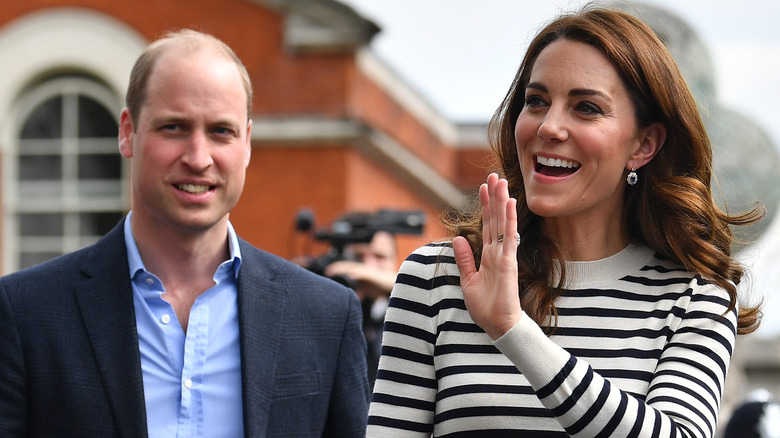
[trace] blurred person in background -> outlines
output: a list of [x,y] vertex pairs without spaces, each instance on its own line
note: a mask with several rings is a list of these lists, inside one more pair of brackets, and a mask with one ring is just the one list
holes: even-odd
[[733,412],[730,418],[723,434],[723,438],[780,438],[780,405],[774,397],[767,390],[758,390],[749,394],[744,402],[737,407]]
[[354,287],[363,307],[363,329],[367,344],[367,361],[369,382],[373,386],[381,350],[382,331],[390,294],[398,272],[397,247],[395,236],[388,231],[376,231],[369,243],[353,243],[345,246],[345,260],[336,261],[325,267],[324,274],[329,277],[346,277]]

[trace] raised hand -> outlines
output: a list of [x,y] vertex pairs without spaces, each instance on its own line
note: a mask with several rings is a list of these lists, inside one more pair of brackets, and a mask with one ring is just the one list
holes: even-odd
[[466,239],[459,236],[453,240],[454,254],[461,278],[461,285],[466,306],[472,319],[494,340],[499,338],[518,322],[522,314],[518,291],[518,274],[516,254],[517,248],[517,228],[516,199],[509,197],[507,181],[493,172],[481,187],[479,193],[483,223],[482,237],[483,245],[480,267],[477,271],[472,252]]

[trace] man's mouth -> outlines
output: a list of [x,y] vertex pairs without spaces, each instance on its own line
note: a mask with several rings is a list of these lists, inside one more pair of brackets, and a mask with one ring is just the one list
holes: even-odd
[[202,194],[212,189],[213,186],[204,185],[190,184],[176,184],[176,188],[180,190],[191,194],[198,195]]
[[539,156],[535,157],[537,162],[535,170],[542,175],[560,177],[570,175],[577,171],[581,164],[575,161],[556,158],[550,158]]

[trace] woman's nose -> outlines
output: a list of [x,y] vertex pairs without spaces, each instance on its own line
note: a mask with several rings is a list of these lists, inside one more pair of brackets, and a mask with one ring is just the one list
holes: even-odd
[[566,114],[564,109],[551,108],[545,115],[538,129],[537,134],[547,142],[560,141],[565,141],[568,137],[568,129],[566,121]]

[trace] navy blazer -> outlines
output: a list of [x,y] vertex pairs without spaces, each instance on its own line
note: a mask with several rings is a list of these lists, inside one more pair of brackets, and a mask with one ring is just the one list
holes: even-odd
[[[96,244],[38,266],[0,278],[0,437],[147,437],[147,428],[139,347],[122,222]],[[239,240],[242,262],[238,278],[238,296],[244,421],[245,437],[364,437],[369,395],[360,305],[353,291]]]

